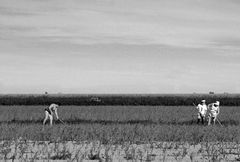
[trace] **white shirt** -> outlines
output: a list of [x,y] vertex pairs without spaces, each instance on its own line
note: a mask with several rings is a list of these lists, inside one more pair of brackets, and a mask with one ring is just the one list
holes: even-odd
[[205,115],[207,111],[207,107],[206,104],[201,105],[203,104],[198,104],[197,108],[200,114],[201,113],[203,115]]
[[51,115],[54,111],[57,119],[60,118],[58,116],[57,109],[58,105],[53,103],[54,104],[51,104],[48,108],[51,113],[50,113]]
[[214,103],[210,104],[209,103],[208,107],[210,111],[211,114],[213,115],[217,115],[219,112],[219,105],[217,105]]
[[52,103],[49,107],[49,110],[52,112],[57,110],[58,105],[53,103],[53,105]]

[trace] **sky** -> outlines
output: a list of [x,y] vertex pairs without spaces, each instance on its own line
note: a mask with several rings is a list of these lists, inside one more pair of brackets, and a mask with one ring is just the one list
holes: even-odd
[[234,0],[101,0],[0,0],[0,93],[42,93],[46,92],[53,93],[134,93],[207,93],[211,91],[218,93],[240,93],[240,0]]

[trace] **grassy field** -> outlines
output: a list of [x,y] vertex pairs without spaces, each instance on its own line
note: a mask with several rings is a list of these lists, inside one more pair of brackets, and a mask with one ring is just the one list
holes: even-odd
[[126,142],[136,143],[140,142],[159,141],[185,141],[197,143],[204,141],[237,141],[240,139],[239,120],[240,111],[239,107],[221,107],[221,111],[219,118],[223,126],[218,125],[214,126],[204,126],[196,124],[196,108],[189,106],[107,106],[61,106],[59,109],[59,117],[66,122],[66,126],[56,121],[53,127],[47,126],[43,127],[42,123],[44,116],[44,106],[0,106],[0,139],[5,140],[20,138],[20,137],[29,140],[48,140],[81,141],[99,141],[105,144],[107,143],[118,144]]
[[235,161],[240,159],[240,132],[239,127],[240,117],[239,119],[240,111],[239,107],[221,107],[219,118],[223,126],[217,125],[213,126],[201,125],[196,125],[196,109],[191,106],[61,106],[59,109],[59,115],[61,119],[65,121],[65,125],[56,121],[52,127],[48,125],[44,126],[42,124],[44,116],[44,106],[0,106],[0,160],[10,160],[14,161],[14,159],[25,161],[44,160],[54,160],[77,161],[91,160],[104,161],[165,161],[227,161],[231,160]]

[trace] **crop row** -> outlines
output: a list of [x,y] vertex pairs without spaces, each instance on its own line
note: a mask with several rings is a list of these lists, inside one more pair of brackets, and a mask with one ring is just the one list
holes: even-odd
[[240,131],[237,126],[217,127],[209,126],[211,127],[192,126],[188,126],[184,125],[180,126],[176,125],[148,125],[134,124],[120,125],[116,124],[112,125],[92,124],[68,125],[56,125],[53,127],[45,126],[43,129],[43,126],[39,124],[31,124],[33,125],[23,124],[20,125],[16,124],[0,124],[0,140],[15,140],[20,138],[25,140],[40,141],[99,141],[103,144],[122,144],[126,142],[133,143],[133,144],[150,143],[154,141],[185,142],[194,143],[196,144],[202,142],[218,142],[216,141],[225,142],[240,142]]
[[238,142],[240,138],[239,121],[240,121],[239,117],[240,109],[237,107],[221,107],[219,118],[223,126],[217,125],[213,126],[197,125],[195,116],[196,112],[195,107],[174,106],[170,107],[166,106],[63,106],[59,107],[59,115],[61,119],[65,121],[66,125],[57,122],[51,127],[47,125],[43,127],[42,122],[44,115],[44,106],[0,106],[0,140],[11,140],[21,138],[28,140],[40,140],[55,141],[59,140],[66,141],[100,141],[105,144],[108,143],[114,144],[128,142],[135,143],[140,142],[163,141],[186,141],[196,143],[206,141],[223,141]]

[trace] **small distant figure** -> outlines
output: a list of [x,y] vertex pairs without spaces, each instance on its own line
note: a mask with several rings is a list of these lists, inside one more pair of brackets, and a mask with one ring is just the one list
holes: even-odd
[[206,101],[204,100],[202,100],[200,105],[199,103],[196,108],[198,109],[198,113],[197,117],[198,115],[197,124],[201,123],[200,122],[200,120],[202,124],[204,124],[206,115],[207,109]]
[[220,107],[219,109],[220,103],[219,101],[214,102],[216,103],[212,103],[208,105],[209,114],[208,125],[212,125],[211,124],[213,120],[214,126],[217,119],[217,117],[220,112]]
[[52,104],[47,108],[45,108],[45,118],[43,122],[43,125],[45,125],[48,118],[50,119],[50,124],[52,127],[53,119],[53,114],[54,112],[57,119],[58,120],[59,119],[57,111],[57,109],[59,106],[59,105],[52,103],[54,104]]

